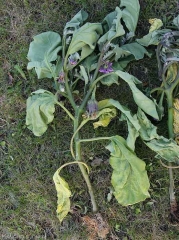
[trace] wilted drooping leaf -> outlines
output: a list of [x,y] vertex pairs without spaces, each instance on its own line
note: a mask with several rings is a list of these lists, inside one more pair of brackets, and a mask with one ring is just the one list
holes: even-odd
[[131,123],[137,131],[140,129],[140,125],[139,124],[138,119],[136,119],[136,117],[132,115],[130,110],[126,107],[121,104],[117,101],[112,99],[107,99],[100,101],[98,104],[98,106],[99,110],[105,108],[110,107],[114,107],[121,111],[123,114]]
[[110,163],[113,169],[112,177],[111,182],[114,188],[114,194],[117,200],[121,205],[125,206],[137,203],[144,200],[150,196],[148,192],[149,188],[149,182],[147,174],[145,168],[145,163],[135,155],[135,153],[130,149],[128,147],[125,140],[119,136],[111,137],[111,142],[106,148],[111,152]]
[[174,81],[177,75],[178,71],[178,63],[174,63],[170,65],[167,70],[166,81],[169,85]]
[[115,72],[117,73],[116,74],[125,81],[127,82],[132,92],[135,103],[145,112],[149,115],[158,120],[159,118],[156,108],[156,104],[139,90],[136,86],[135,84],[138,80],[139,83],[139,80],[133,76],[126,72],[124,72],[119,70]]
[[115,84],[119,85],[118,78],[119,77],[115,74],[110,74],[112,75],[105,76],[102,78],[100,82],[104,85],[109,86],[113,85],[111,84]]
[[163,26],[163,21],[162,23],[161,19],[154,18],[156,19],[149,19],[149,24],[150,22],[151,26],[149,30],[149,32],[153,32],[153,31],[157,30]]
[[64,30],[64,34],[65,36],[70,34],[74,34],[75,31],[80,28],[80,24],[81,26],[88,17],[88,13],[83,10],[80,10],[70,21],[66,23]]
[[179,147],[174,140],[170,139],[167,139],[161,136],[157,139],[154,139],[148,142],[145,142],[146,145],[151,149],[157,153],[156,157],[158,158],[162,158],[166,160],[168,162],[172,162],[178,164],[179,164]]
[[179,14],[175,19],[174,17],[173,24],[179,28]]
[[76,52],[81,51],[80,57],[80,61],[81,61],[88,56],[94,51],[96,44],[96,43],[98,39],[102,33],[102,27],[100,23],[87,23],[81,27],[75,32],[73,36],[67,52],[66,56],[68,56],[75,53]]
[[[138,136],[139,136],[139,132],[129,120],[124,114],[122,114],[120,120],[125,120],[127,121],[128,131],[128,136],[126,140],[127,145],[133,152],[135,149],[135,142]],[[137,121],[137,116],[135,115],[134,114],[133,119]]]
[[137,0],[121,0],[120,8],[121,6],[121,8],[125,7],[124,8],[122,11],[122,18],[125,23],[125,24],[129,31],[130,32],[134,33],[138,22],[139,13],[140,9],[139,1]]
[[55,109],[55,104],[57,100],[55,94],[54,96],[51,92],[41,89],[40,90],[33,92],[29,98],[27,100],[27,106],[26,123],[27,127],[37,136],[41,136],[47,129],[47,125],[53,121]]
[[32,42],[31,42],[28,54],[28,58],[29,62],[27,68],[29,70],[33,68],[35,68],[37,75],[39,79],[44,78],[52,78],[55,71],[55,66],[52,62],[56,61],[58,56],[57,54],[61,49],[61,38],[59,34],[54,32],[48,31],[50,32],[45,32],[38,35],[34,37],[34,41]]
[[117,112],[115,108],[106,108],[102,110],[101,111],[99,118],[99,121],[94,123],[93,124],[94,128],[98,128],[99,126],[106,127],[108,126],[111,120],[112,119],[116,116]]
[[53,177],[53,181],[54,181],[57,193],[57,199],[58,197],[57,204],[57,216],[61,223],[63,220],[66,216],[70,210],[70,201],[71,191],[69,189],[68,183],[61,177],[59,175],[60,169],[58,169],[55,173]]
[[98,44],[99,44],[101,50],[101,46],[107,42],[111,41],[115,38],[121,36],[125,34],[125,32],[121,23],[122,12],[119,7],[116,7],[115,11],[112,13],[108,14],[104,20],[103,19],[103,23],[102,23],[106,31],[108,28],[108,31],[98,40]]
[[122,48],[122,49],[129,52],[134,56],[136,60],[139,60],[144,58],[144,54],[145,54],[150,57],[151,57],[151,53],[150,55],[147,50],[142,46],[136,42],[132,43],[126,44],[120,47]]
[[172,30],[168,29],[164,29],[160,30],[156,30],[152,32],[150,32],[142,38],[140,39],[135,40],[140,44],[144,46],[154,45],[158,45],[158,43],[159,43],[161,39],[164,34],[169,32]]
[[158,135],[156,131],[156,128],[145,115],[140,108],[138,111],[137,115],[141,128],[139,131],[139,134],[141,138],[148,147],[152,150],[157,153],[156,157],[158,158],[162,158],[169,162],[173,162],[177,164],[179,164],[179,147],[173,139],[168,139]]
[[141,127],[139,131],[141,139],[145,141],[149,141],[153,139],[157,138],[160,136],[157,133],[157,127],[152,124],[151,122],[146,116],[143,111],[139,108],[138,107],[137,117]]

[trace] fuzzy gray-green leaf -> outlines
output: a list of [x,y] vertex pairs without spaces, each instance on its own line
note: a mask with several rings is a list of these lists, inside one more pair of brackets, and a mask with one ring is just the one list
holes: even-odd
[[52,78],[53,74],[53,71],[55,71],[55,65],[51,63],[57,60],[58,54],[57,56],[58,53],[61,49],[61,38],[59,34],[54,32],[48,31],[50,32],[45,32],[38,35],[34,37],[34,40],[30,45],[29,51],[27,56],[29,61],[27,68],[30,70],[30,69],[35,68],[37,75],[39,79],[47,77],[48,78]]
[[69,34],[73,34],[76,30],[80,28],[80,24],[81,26],[88,17],[88,13],[86,11],[82,10],[80,10],[70,21],[66,23],[64,30],[64,35]]
[[138,60],[143,59],[145,54],[150,57],[151,57],[151,53],[150,55],[147,50],[142,46],[136,42],[132,43],[126,44],[120,47],[122,48],[122,49],[126,51],[132,53],[130,54],[134,55],[135,59]]
[[81,51],[81,56],[80,61],[85,58],[93,52],[95,48],[97,40],[102,33],[102,27],[100,23],[87,23],[84,25],[75,32],[72,39],[68,49],[67,56],[72,54],[78,51]]
[[134,100],[139,107],[145,112],[149,115],[156,119],[160,119],[159,118],[156,108],[156,104],[139,90],[134,83],[138,81],[138,79],[126,72],[124,72],[119,70],[115,72],[117,73],[116,74],[125,81],[127,82],[132,92]]
[[166,29],[162,29],[164,30],[156,30],[152,32],[150,32],[142,38],[140,39],[135,40],[140,44],[147,47],[147,46],[152,45],[158,45],[159,42],[164,34],[171,31],[172,30]]
[[107,20],[105,17],[104,21],[108,20],[107,21],[109,27],[110,27],[108,31],[98,40],[98,43],[100,46],[101,49],[101,45],[102,45],[108,41],[112,41],[115,38],[121,36],[125,34],[125,32],[121,23],[122,12],[119,7],[116,7],[115,12],[113,12],[115,13],[108,15],[112,17],[111,18],[109,22],[107,17]]
[[130,205],[144,200],[150,196],[148,192],[150,186],[147,174],[145,168],[145,164],[142,160],[138,158],[132,150],[127,147],[126,141],[122,137],[118,136],[113,136],[115,137],[111,137],[111,142],[106,148],[111,152],[110,163],[113,169],[111,182],[114,188],[114,193],[115,197],[120,204],[124,206]]
[[41,89],[40,90],[33,92],[29,98],[27,100],[27,106],[26,123],[27,127],[37,136],[41,136],[46,131],[48,126],[47,125],[53,121],[55,109],[56,96],[51,93],[51,92]]
[[124,8],[122,11],[122,18],[126,25],[129,31],[134,33],[138,22],[139,13],[140,9],[139,1],[137,0],[121,0],[120,8],[121,6],[121,8],[125,7]]
[[157,129],[150,121],[142,111],[141,109],[138,109],[137,116],[141,127],[139,131],[139,134],[141,138],[148,147],[156,153],[157,153],[156,157],[158,158],[162,158],[169,162],[173,162],[177,164],[179,164],[179,147],[174,140],[165,138],[163,136],[159,136],[157,133]]

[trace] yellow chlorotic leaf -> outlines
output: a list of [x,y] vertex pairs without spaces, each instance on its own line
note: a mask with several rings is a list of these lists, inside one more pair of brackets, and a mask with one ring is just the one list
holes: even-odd
[[167,73],[166,80],[168,84],[172,83],[175,79],[177,75],[178,71],[178,64],[176,63],[172,63],[174,64],[170,65],[167,71]]
[[[99,126],[106,127],[108,126],[112,118],[114,118],[116,116],[117,112],[115,108],[111,108],[110,111],[110,112],[104,112],[104,114],[100,115],[99,120],[98,122],[93,123],[94,128],[98,128]],[[103,111],[105,110],[104,108]],[[108,110],[109,111],[109,107]]]
[[58,197],[57,204],[57,216],[61,223],[63,220],[66,216],[70,210],[70,200],[71,192],[69,188],[68,183],[61,177],[59,175],[60,170],[58,169],[55,173],[53,177],[53,181],[54,181],[57,193],[57,199]]
[[174,133],[176,134],[175,142],[176,141],[179,146],[179,99],[175,99],[174,102],[174,108],[177,110],[174,110],[174,121],[173,125],[174,129]]
[[149,19],[149,24],[150,22],[151,26],[149,30],[149,32],[152,32],[158,29],[163,26],[163,22],[159,19],[155,18],[153,19]]
[[104,115],[100,117],[98,122],[93,123],[94,128],[98,128],[99,126],[106,127],[107,127],[111,120],[111,117]]

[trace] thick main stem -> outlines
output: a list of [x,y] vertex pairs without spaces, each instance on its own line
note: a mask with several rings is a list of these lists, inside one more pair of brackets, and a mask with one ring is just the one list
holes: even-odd
[[[92,206],[93,212],[97,212],[98,209],[97,206],[95,199],[93,190],[89,177],[88,173],[86,171],[85,167],[81,164],[79,164],[79,167],[83,176],[84,179],[87,185],[89,194],[91,199]],[[81,161],[81,143],[77,140],[79,140],[79,132],[77,132],[74,139],[75,145],[76,157],[76,161]],[[74,131],[75,133],[78,128],[79,126],[79,119],[80,113],[78,112],[75,119],[74,124]]]
[[[173,95],[171,91],[166,91],[167,100],[168,106],[168,130],[169,138],[174,138],[173,123],[174,119],[173,110],[174,112],[173,103]],[[169,188],[170,200],[171,211],[176,210],[177,206],[177,204],[174,192],[174,183],[173,172],[172,168],[169,168],[169,176],[170,184]],[[169,163],[169,166],[171,166],[171,163]]]

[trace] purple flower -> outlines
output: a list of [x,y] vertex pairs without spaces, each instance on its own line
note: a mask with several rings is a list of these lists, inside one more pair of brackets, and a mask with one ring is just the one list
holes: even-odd
[[80,58],[79,54],[77,52],[71,55],[70,56],[68,59],[68,60],[70,64],[71,65],[75,65],[79,62],[78,61]]
[[76,65],[77,63],[77,61],[72,59],[69,59],[69,63],[72,65]]
[[106,74],[114,71],[112,67],[112,63],[108,61],[106,62],[100,67],[99,72],[104,73]]
[[65,81],[64,76],[65,78],[64,72],[63,71],[59,73],[58,82],[60,83],[64,83]]
[[94,117],[96,114],[98,110],[98,105],[96,100],[92,99],[90,99],[87,104],[87,111],[90,117]]

